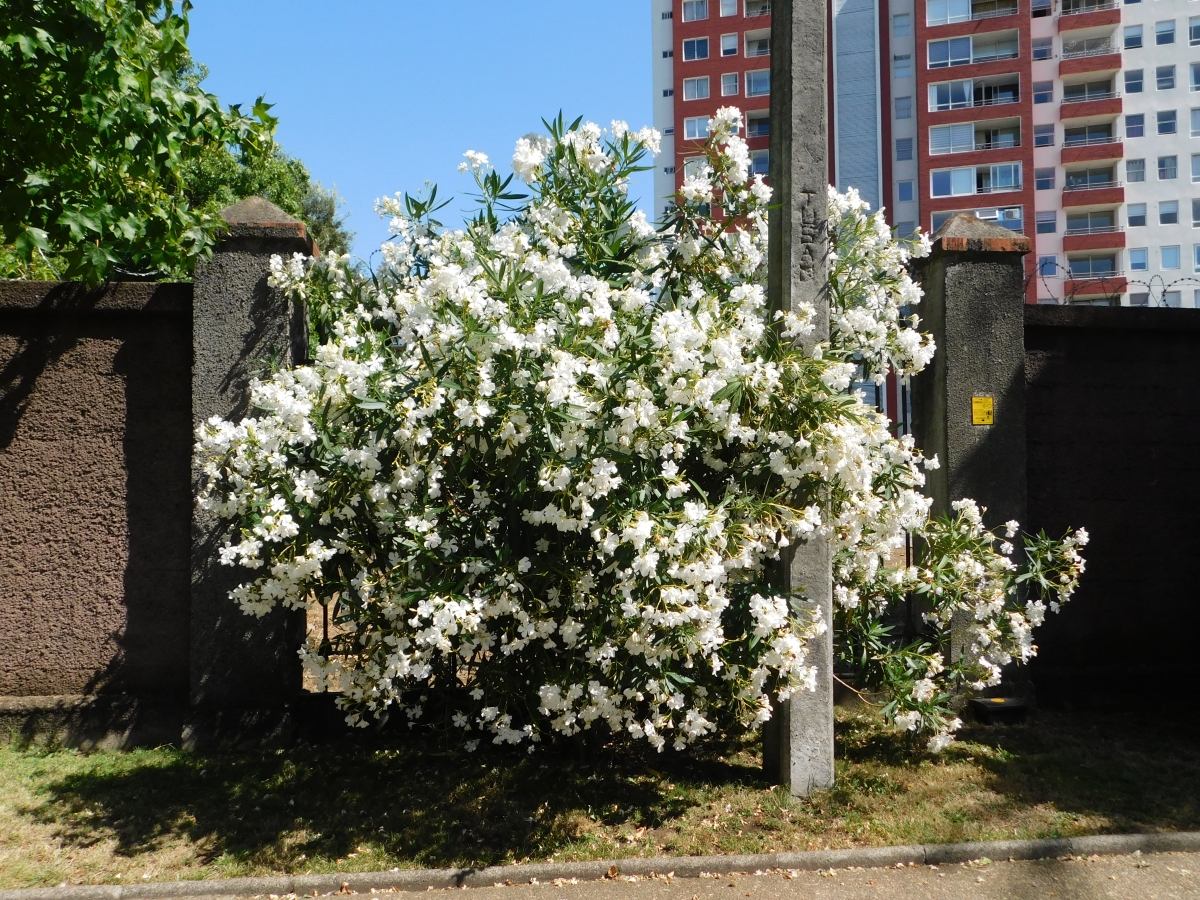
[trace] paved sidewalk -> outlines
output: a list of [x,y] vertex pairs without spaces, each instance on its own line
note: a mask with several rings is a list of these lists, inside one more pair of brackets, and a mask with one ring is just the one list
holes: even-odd
[[469,900],[893,900],[1047,900],[1093,900],[1099,898],[1118,900],[1170,900],[1177,898],[1200,898],[1200,853],[1166,853],[1146,855],[973,863],[881,869],[846,869],[755,875],[729,875],[697,878],[637,877],[591,882],[507,886],[469,889]]

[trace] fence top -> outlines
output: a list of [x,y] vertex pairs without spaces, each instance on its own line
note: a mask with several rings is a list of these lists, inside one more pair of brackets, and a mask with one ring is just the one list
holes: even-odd
[[960,213],[947,220],[931,237],[933,252],[1008,252],[1024,254],[1031,251],[1031,242],[1029,238],[1004,227],[983,221],[969,213]]
[[193,286],[191,282],[164,283],[154,282],[111,282],[93,289],[77,282],[0,280],[0,311],[16,311],[46,313],[141,312],[191,313]]
[[1147,331],[1156,330],[1179,331],[1200,331],[1200,309],[1168,308],[1074,306],[1050,304],[1030,304],[1025,307],[1025,327],[1068,328]]

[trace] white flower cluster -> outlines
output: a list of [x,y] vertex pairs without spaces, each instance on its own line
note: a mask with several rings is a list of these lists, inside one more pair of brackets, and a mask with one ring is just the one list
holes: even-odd
[[465,154],[481,192],[481,211],[463,230],[443,230],[431,217],[434,199],[385,198],[378,207],[392,222],[382,270],[365,278],[343,261],[273,260],[271,285],[307,299],[318,339],[312,362],[253,384],[255,415],[235,424],[214,418],[199,429],[197,449],[208,480],[201,502],[238,526],[221,559],[253,573],[231,596],[251,615],[280,605],[331,610],[331,634],[310,636],[301,658],[356,722],[397,710],[460,729],[465,740],[534,745],[550,730],[566,736],[597,726],[677,749],[714,730],[761,724],[777,701],[814,683],[805,642],[829,626],[771,588],[769,561],[816,532],[831,535],[846,561],[839,606],[856,605],[855,585],[884,570],[883,562],[927,516],[920,456],[909,441],[892,438],[884,418],[844,391],[861,364],[917,371],[933,348],[898,311],[919,298],[902,266],[909,252],[890,242],[857,200],[831,194],[837,255],[834,330],[829,342],[810,343],[814,310],[801,307],[774,321],[765,299],[766,210],[771,191],[750,170],[738,110],[724,109],[712,120],[706,165],[686,181],[673,221],[657,231],[626,197],[629,177],[658,142],[656,133],[576,122],[518,140],[511,167],[533,196],[505,217],[514,196],[483,154]]

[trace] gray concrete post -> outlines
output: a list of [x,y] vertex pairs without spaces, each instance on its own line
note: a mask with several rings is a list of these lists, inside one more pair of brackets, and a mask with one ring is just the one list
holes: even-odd
[[[229,229],[210,257],[196,266],[193,308],[192,418],[195,426],[215,415],[235,420],[249,413],[249,380],[273,361],[284,366],[306,357],[304,308],[280,296],[266,285],[271,255],[312,254],[313,246],[304,225],[261,197],[252,197],[220,211]],[[246,571],[218,564],[218,553],[231,531],[209,513],[193,508],[190,649],[191,714],[183,736],[187,746],[285,737],[291,726],[288,708],[301,689],[301,671],[297,655],[304,631],[304,614],[280,609],[260,619],[245,615],[226,594],[247,575]],[[193,491],[199,488],[200,472],[193,464]]]
[[915,270],[925,295],[918,311],[938,347],[932,364],[913,380],[913,433],[925,455],[937,454],[942,467],[929,473],[927,487],[935,514],[948,513],[952,501],[966,497],[986,507],[985,523],[993,527],[1014,518],[1024,523],[1026,498],[1024,327],[1025,299],[1023,257],[1030,249],[1029,238],[963,213],[952,218],[932,236],[932,252]]
[[[827,141],[826,4],[817,0],[775,0],[772,12],[771,127],[769,179],[778,207],[770,212],[768,294],[773,309],[788,309],[799,303],[812,303],[818,312],[812,342],[827,340],[829,331],[827,190],[828,180]],[[810,644],[810,660],[818,672],[815,692],[802,691],[776,708],[764,731],[764,772],[770,780],[787,786],[794,796],[805,796],[815,789],[831,787],[834,780],[832,602],[831,544],[827,538],[818,537],[793,547],[780,566],[780,589],[804,596],[807,607],[818,609],[830,629]]]

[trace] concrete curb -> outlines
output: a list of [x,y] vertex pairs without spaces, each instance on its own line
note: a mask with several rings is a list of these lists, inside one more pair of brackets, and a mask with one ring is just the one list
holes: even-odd
[[697,877],[704,873],[720,874],[774,870],[809,870],[856,867],[869,868],[960,863],[982,858],[1024,860],[1078,856],[1200,851],[1200,832],[1112,835],[1070,838],[883,847],[750,855],[636,858],[589,862],[528,864],[480,868],[465,868],[165,882],[137,884],[0,890],[0,900],[166,900],[170,898],[225,898],[237,896],[335,893],[344,887],[361,894],[376,890],[418,891],[551,881],[558,879],[601,880],[614,865],[623,877],[672,873],[676,877]]

